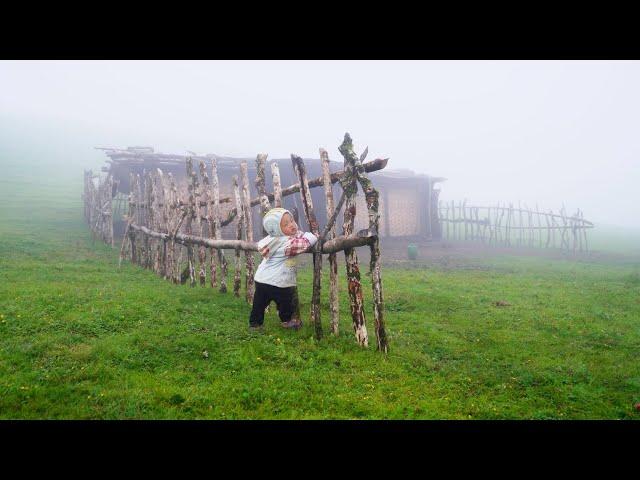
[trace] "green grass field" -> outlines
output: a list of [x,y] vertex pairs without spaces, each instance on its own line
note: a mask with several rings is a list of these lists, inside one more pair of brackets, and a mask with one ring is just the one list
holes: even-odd
[[[0,419],[272,419],[640,419],[633,406],[640,398],[640,257],[634,255],[570,259],[510,255],[467,259],[451,268],[428,262],[388,262],[383,271],[390,353],[387,357],[355,344],[349,320],[347,298],[342,276],[341,335],[315,342],[308,320],[300,332],[283,331],[274,312],[267,316],[265,334],[250,333],[246,327],[250,306],[229,294],[220,294],[208,288],[171,285],[150,272],[126,263],[117,270],[117,251],[92,241],[81,211],[82,172],[33,171],[0,179]],[[312,278],[308,267],[298,274],[304,316],[307,320]],[[327,333],[326,280],[322,316]],[[365,296],[371,300],[370,284],[365,280]],[[512,306],[495,307],[497,300],[508,301]],[[369,336],[375,344],[370,321]],[[366,313],[371,321],[371,303]]]

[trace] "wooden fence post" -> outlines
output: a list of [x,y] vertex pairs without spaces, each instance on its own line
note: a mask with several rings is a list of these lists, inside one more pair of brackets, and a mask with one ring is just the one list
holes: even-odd
[[319,341],[322,337],[321,315],[320,308],[321,274],[322,260],[320,234],[316,217],[314,212],[312,199],[306,174],[306,169],[303,159],[291,153],[292,164],[297,177],[300,183],[300,195],[303,206],[304,213],[312,233],[318,238],[318,242],[313,246],[313,285],[311,305],[311,316],[314,327],[315,337]]
[[[244,224],[246,236],[246,241],[253,242],[253,227],[249,188],[248,172],[247,161],[242,161],[240,165],[242,185],[242,201],[245,211],[245,220]],[[246,266],[245,277],[246,299],[249,304],[253,304],[254,290],[254,261],[253,252],[245,251]]]
[[[344,250],[345,256],[350,303],[354,332],[358,343],[363,346],[368,346],[368,339],[365,316],[363,306],[363,299],[357,255],[354,248]],[[343,236],[352,235],[356,213],[356,204],[357,184],[355,168],[356,157],[351,138],[347,132],[339,149],[344,158],[344,170],[345,174],[340,181],[346,200],[344,213]]]
[[[388,354],[388,342],[384,320],[384,312],[383,293],[381,273],[379,241],[379,193],[374,187],[362,168],[362,161],[367,151],[362,156],[356,163],[357,178],[364,192],[367,205],[369,221],[369,234],[375,234],[375,238],[374,242],[370,244],[370,270],[374,303],[374,320],[377,343],[377,349]],[[430,230],[433,239],[433,230]]]
[[[329,301],[331,316],[330,328],[333,335],[339,335],[339,310],[338,285],[337,262],[337,257],[336,253],[329,254],[330,288]],[[328,221],[334,215],[335,209],[331,180],[330,179],[329,157],[326,149],[320,148],[319,152],[321,161],[326,202],[326,217]],[[328,235],[328,239],[335,239],[335,225],[331,225]]]
[[[201,159],[199,163],[200,171],[200,175],[202,179],[202,190],[206,205],[206,209],[207,227],[206,232],[208,237],[215,239],[214,211],[213,200],[213,196],[209,178],[206,169],[206,163]],[[217,287],[217,273],[216,262],[217,250],[210,246],[209,253],[209,281],[211,289]],[[205,231],[203,228],[202,236],[205,236]]]
[[[199,235],[204,238],[205,234],[205,227],[203,224],[202,220],[206,213],[203,215],[201,202],[200,199],[204,198],[205,207],[208,209],[210,205],[208,183],[206,168],[204,161],[200,159],[199,163],[199,167],[201,182],[198,186],[195,197],[196,201],[196,209],[197,225],[199,228]],[[199,266],[198,273],[200,285],[204,287],[206,284],[206,250],[204,246],[200,245],[198,249],[198,258]],[[206,229],[210,231],[210,227],[207,223]]]
[[[238,175],[233,175],[232,180],[238,220],[236,228],[236,240],[242,240],[245,218],[245,209],[242,203],[240,193],[238,182]],[[236,247],[235,252],[234,277],[233,292],[236,297],[240,297],[241,277],[241,270],[240,249]]]
[[[187,162],[188,199],[189,211],[185,227],[185,232],[188,236],[193,234],[192,225],[193,219],[195,216],[196,202],[195,198],[197,185],[197,180],[193,168],[193,164],[192,157],[188,157]],[[187,255],[189,278],[191,287],[195,287],[195,261],[192,244],[187,244]]]
[[[213,213],[212,233],[215,239],[222,240],[220,206],[219,181],[217,167],[217,158],[211,158],[212,178]],[[220,267],[220,285],[219,290],[222,294],[227,292],[227,283],[228,265],[223,249],[217,249],[218,264]],[[241,208],[241,204],[235,196],[235,189],[237,186],[237,177],[234,186],[234,198],[236,201],[236,215],[240,216]],[[240,228],[242,228],[242,222],[239,222]],[[239,251],[235,252],[239,255]]]

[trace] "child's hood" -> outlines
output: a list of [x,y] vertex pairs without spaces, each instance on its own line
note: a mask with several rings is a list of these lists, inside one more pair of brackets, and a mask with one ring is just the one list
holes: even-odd
[[285,236],[281,229],[280,223],[284,214],[288,213],[291,214],[291,212],[283,208],[278,207],[270,210],[266,213],[263,219],[263,226],[266,232],[272,237],[280,237]]

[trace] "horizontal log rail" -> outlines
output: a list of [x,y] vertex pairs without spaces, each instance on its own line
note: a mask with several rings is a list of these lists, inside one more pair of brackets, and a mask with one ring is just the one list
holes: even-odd
[[[199,245],[219,249],[227,249],[234,250],[239,249],[245,251],[258,251],[257,242],[250,242],[242,240],[220,240],[176,233],[175,238],[176,242],[185,245]],[[344,249],[370,245],[374,242],[377,236],[369,231],[367,228],[354,234],[346,236],[340,236],[322,243],[321,253],[326,254],[335,253]],[[140,232],[152,238],[168,241],[173,238],[172,234],[153,231],[146,227],[137,225],[132,223],[129,227],[131,230]],[[313,249],[311,248],[303,253],[312,253]]]

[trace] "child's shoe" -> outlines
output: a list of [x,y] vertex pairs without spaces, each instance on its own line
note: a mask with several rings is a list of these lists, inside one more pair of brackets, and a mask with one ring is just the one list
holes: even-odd
[[291,329],[295,329],[296,330],[302,327],[302,323],[301,320],[291,319],[293,320],[291,320],[287,322],[282,322],[281,324],[283,328]]
[[263,332],[264,330],[264,329],[263,325],[251,325],[250,323],[249,330],[249,331],[254,332]]

